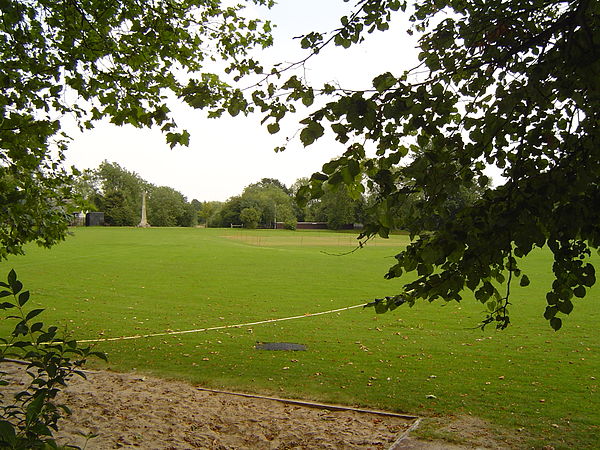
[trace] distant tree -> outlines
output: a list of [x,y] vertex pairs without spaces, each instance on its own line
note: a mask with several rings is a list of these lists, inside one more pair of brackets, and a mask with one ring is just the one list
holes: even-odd
[[194,206],[190,203],[186,203],[184,206],[184,211],[183,215],[179,216],[177,221],[177,225],[183,227],[195,227],[198,223],[198,218],[197,211]]
[[228,227],[232,225],[243,225],[240,216],[241,211],[244,207],[242,204],[240,196],[234,196],[227,200],[222,206],[222,207],[211,221],[211,226],[220,227]]
[[188,205],[185,197],[179,192],[172,188],[163,186],[157,187],[142,179],[139,175],[124,168],[118,164],[105,161],[94,171],[85,172],[81,177],[77,178],[76,191],[82,190],[82,197],[87,196],[94,200],[94,207],[105,212],[105,221],[108,225],[123,226],[135,226],[140,222],[141,214],[142,195],[144,191],[148,194],[147,203],[148,222],[153,226],[178,226],[189,227],[197,225],[197,208],[202,206],[199,201]]
[[100,200],[101,202],[100,181],[94,170],[87,169],[75,176],[72,186],[72,197],[68,203],[69,212],[76,212],[97,211]]
[[111,191],[100,198],[99,205],[101,211],[104,211],[105,215],[105,224],[113,226],[132,226],[139,222],[139,215],[132,206],[130,201],[123,192],[115,191]]
[[255,208],[251,207],[248,207],[241,210],[240,215],[240,219],[245,227],[251,229],[255,229],[258,225],[261,219],[261,212]]
[[104,160],[96,170],[95,173],[99,181],[102,196],[98,202],[98,206],[105,214],[105,222],[110,225],[125,226],[134,226],[138,224],[141,216],[142,193],[150,189],[151,185],[134,172],[130,172],[116,163],[110,163]]
[[306,220],[327,222],[328,228],[335,230],[339,229],[346,225],[362,221],[364,200],[361,196],[357,199],[352,198],[345,186],[334,186],[326,185],[324,194],[316,201],[313,201],[307,208]]
[[294,201],[287,192],[276,184],[271,182],[271,178],[265,183],[261,182],[249,185],[244,190],[240,198],[242,207],[252,207],[260,211],[262,218],[262,225],[267,228],[275,228],[275,221],[283,222],[287,228],[295,228],[296,221],[296,217],[293,206]]
[[187,206],[188,206],[185,198],[181,193],[170,187],[160,186],[151,189],[147,201],[147,209],[148,221],[151,226],[163,227],[190,226],[191,220],[188,216],[189,212]]
[[214,201],[201,202],[195,199],[191,203],[197,214],[198,223],[202,224],[206,224],[208,227],[211,218],[214,218],[215,214],[220,210],[224,202]]
[[[206,227],[221,227],[225,226],[222,221],[222,215],[221,213],[225,205],[225,202],[214,202],[214,207],[206,210],[208,214],[206,217]],[[212,204],[213,202],[208,202]]]
[[202,224],[206,223],[206,220],[203,216],[201,219],[202,204],[203,203],[196,199],[192,199],[189,203],[190,207],[194,210],[196,217],[197,223],[202,223]]

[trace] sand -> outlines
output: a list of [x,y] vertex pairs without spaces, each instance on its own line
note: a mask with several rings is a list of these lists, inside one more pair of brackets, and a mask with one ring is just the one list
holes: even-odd
[[[412,424],[413,420],[349,411],[335,411],[287,404],[271,400],[247,398],[226,394],[203,391],[190,384],[134,374],[122,374],[105,371],[88,372],[87,381],[75,376],[59,399],[71,408],[73,415],[60,421],[60,431],[56,436],[59,443],[67,443],[90,449],[137,448],[144,449],[345,449],[389,449]],[[4,363],[2,369],[7,372],[14,388],[22,387],[27,378],[23,366]],[[87,442],[83,435],[98,434]]]

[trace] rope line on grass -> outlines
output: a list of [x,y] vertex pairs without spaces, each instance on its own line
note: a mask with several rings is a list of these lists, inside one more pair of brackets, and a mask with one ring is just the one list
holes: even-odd
[[336,309],[314,313],[307,313],[302,315],[273,319],[230,325],[226,325],[188,330],[172,331],[168,331],[157,333],[144,334],[128,336],[78,340],[77,343],[94,343],[141,339],[145,338],[166,336],[187,334],[219,330],[233,328],[238,328],[257,325],[311,317],[339,312],[366,306],[369,303],[363,303],[357,305]]

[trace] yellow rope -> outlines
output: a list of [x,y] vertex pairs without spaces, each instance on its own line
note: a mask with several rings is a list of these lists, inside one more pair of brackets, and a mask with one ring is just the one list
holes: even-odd
[[174,335],[188,334],[232,328],[238,328],[257,325],[284,321],[329,314],[366,306],[365,302],[362,304],[336,309],[314,313],[309,313],[301,315],[275,319],[270,319],[261,321],[244,323],[232,325],[226,325],[214,327],[194,329],[193,330],[171,331],[139,335],[106,338],[79,340],[76,342],[81,343],[94,343],[138,339]]

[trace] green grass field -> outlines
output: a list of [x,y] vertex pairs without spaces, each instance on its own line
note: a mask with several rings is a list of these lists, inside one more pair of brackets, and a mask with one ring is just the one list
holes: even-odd
[[[473,329],[483,316],[483,306],[471,299],[459,304],[425,303],[377,316],[372,309],[357,308],[337,313],[259,325],[188,334],[99,343],[96,348],[109,354],[109,368],[120,371],[138,371],[168,378],[184,379],[205,386],[356,405],[437,417],[439,422],[449,415],[471,414],[492,422],[500,435],[516,435],[523,446],[567,448],[600,448],[600,405],[597,382],[600,377],[598,288],[592,289],[586,298],[578,302],[559,333],[552,331],[543,317],[546,290],[551,282],[551,254],[538,250],[524,265],[533,283],[527,288],[513,287],[512,325],[503,332]],[[51,250],[29,247],[26,255],[2,263],[2,277],[13,267],[32,294],[32,305],[44,307],[43,322],[65,325],[76,339],[91,339],[220,326],[307,314],[355,305],[396,291],[401,282],[382,279],[397,250],[408,242],[404,235],[373,241],[365,248],[341,257],[356,245],[355,236],[346,233],[224,229],[146,229],[93,228],[73,230],[74,235]],[[253,349],[258,341],[305,343],[307,352],[270,352]],[[9,325],[0,322],[0,332],[6,333]]]

